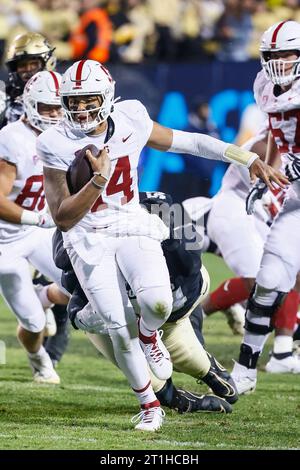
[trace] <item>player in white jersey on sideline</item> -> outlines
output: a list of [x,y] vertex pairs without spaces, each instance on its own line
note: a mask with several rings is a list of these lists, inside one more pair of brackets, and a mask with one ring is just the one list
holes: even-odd
[[[142,409],[136,429],[153,432],[162,425],[164,413],[151,387],[146,358],[152,371],[158,378],[167,379],[172,373],[170,357],[156,332],[171,314],[172,298],[168,271],[160,244],[168,235],[168,230],[158,216],[149,214],[140,207],[137,180],[137,167],[141,150],[146,145],[159,149],[239,162],[249,167],[251,176],[262,176],[267,182],[276,181],[282,185],[286,184],[287,179],[260,161],[257,155],[201,134],[192,134],[165,128],[152,121],[143,105],[137,100],[114,103],[114,82],[109,73],[100,63],[89,60],[81,60],[70,67],[63,76],[60,92],[68,121],[47,131],[38,138],[37,152],[43,158],[46,196],[53,217],[57,225],[64,233],[64,243],[77,276],[100,324],[105,324],[111,337],[117,363],[127,378],[141,405]],[[80,191],[71,196],[67,185],[66,174],[76,151],[92,143],[99,149],[98,158],[93,157],[90,151],[85,152],[95,174]],[[141,317],[138,333],[134,312],[127,308],[126,280],[131,286],[141,310]]]
[[[300,24],[294,21],[282,21],[269,28],[262,37],[260,48],[263,71],[258,73],[254,85],[254,92],[256,101],[261,110],[268,114],[270,129],[287,175],[292,183],[283,207],[272,226],[265,245],[263,255],[254,290],[249,299],[246,313],[245,334],[240,350],[239,361],[235,364],[232,374],[237,386],[239,393],[247,393],[255,388],[257,380],[257,362],[269,333],[272,329],[272,318],[287,293],[293,288],[300,265],[300,149]],[[300,362],[291,354],[292,344],[292,336],[278,336],[276,352],[271,358],[270,365],[280,368],[283,373],[288,367],[295,373],[300,373]],[[251,199],[259,198],[263,191],[257,187],[252,192]]]
[[25,115],[19,120],[4,127],[0,132],[0,288],[5,300],[19,320],[18,338],[28,354],[30,364],[34,373],[34,381],[41,383],[59,383],[60,379],[53,367],[50,357],[42,345],[45,322],[45,314],[40,301],[33,287],[29,263],[53,280],[60,284],[61,273],[54,264],[52,257],[52,239],[54,223],[47,211],[43,185],[43,170],[42,163],[36,153],[36,138],[45,129],[57,122],[63,116],[58,91],[61,76],[54,72],[43,71],[37,74],[27,83],[24,93]]

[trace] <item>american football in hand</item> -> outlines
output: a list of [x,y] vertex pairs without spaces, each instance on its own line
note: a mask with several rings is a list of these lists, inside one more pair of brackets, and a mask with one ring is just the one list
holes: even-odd
[[93,170],[89,161],[86,155],[86,151],[90,150],[93,156],[95,157],[99,154],[99,150],[94,144],[90,144],[75,152],[75,157],[68,169],[67,174],[67,182],[70,194],[74,194],[81,190],[90,180],[93,176]]

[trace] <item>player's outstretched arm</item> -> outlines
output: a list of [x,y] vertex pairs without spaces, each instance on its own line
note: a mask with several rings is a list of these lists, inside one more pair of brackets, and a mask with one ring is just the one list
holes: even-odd
[[153,129],[146,145],[156,149],[178,153],[190,154],[199,157],[245,165],[249,169],[251,181],[255,181],[256,177],[263,179],[268,187],[272,188],[274,182],[283,188],[288,183],[288,179],[278,171],[271,168],[271,167],[260,160],[258,155],[245,149],[224,142],[207,135],[198,133],[192,133],[170,129],[162,126],[154,121]]

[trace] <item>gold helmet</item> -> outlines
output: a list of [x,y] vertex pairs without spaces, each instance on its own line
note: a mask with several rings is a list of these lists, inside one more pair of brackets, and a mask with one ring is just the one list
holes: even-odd
[[42,70],[51,70],[55,68],[56,63],[56,59],[53,55],[53,49],[45,37],[38,33],[32,32],[17,35],[12,42],[8,50],[7,55],[6,64],[10,72],[15,72],[19,61],[29,58],[40,58],[42,62]]

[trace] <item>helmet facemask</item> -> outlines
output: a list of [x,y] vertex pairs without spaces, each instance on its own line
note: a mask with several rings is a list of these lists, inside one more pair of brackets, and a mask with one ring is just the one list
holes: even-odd
[[[48,104],[50,103],[44,103],[38,102],[33,99],[29,97],[26,100],[26,116],[31,126],[42,132],[46,130],[50,127],[57,124],[62,119],[58,117],[55,118],[48,116],[47,117],[40,114],[39,109],[39,104]],[[51,106],[56,106],[58,105],[50,104]]]
[[[112,111],[112,105],[110,101],[110,93],[108,89],[106,93],[99,93],[95,95],[95,99],[98,98],[99,106],[97,107],[93,104],[91,105],[87,104],[84,110],[78,110],[78,107],[74,106],[74,109],[71,109],[69,103],[69,98],[72,96],[64,96],[62,99],[63,107],[69,121],[70,126],[75,129],[87,134],[91,132],[95,129],[108,118]],[[86,115],[86,119],[82,119],[80,122],[75,118],[80,115]],[[94,95],[82,95],[82,98],[86,97],[88,98]],[[90,121],[90,117],[92,118]]]
[[267,78],[271,80],[274,85],[286,86],[291,84],[292,82],[300,77],[300,51],[290,51],[291,53],[294,52],[298,55],[297,59],[293,60],[275,59],[271,59],[271,51],[262,51],[261,54],[261,64],[263,68],[265,74]]
[[61,116],[52,117],[48,115],[41,114],[40,106],[44,105],[62,109],[59,93],[59,89],[60,75],[55,72],[42,71],[34,75],[26,84],[23,96],[24,108],[25,114],[31,126],[42,132],[52,126],[57,124],[63,117],[61,111]]
[[[105,122],[113,111],[115,99],[114,100],[115,83],[107,69],[101,63],[91,60],[82,60],[75,63],[67,69],[62,78],[62,83],[60,89],[62,104],[67,116],[69,126],[74,129],[82,132],[88,134],[95,130],[98,126]],[[80,101],[84,101],[84,107],[79,107]],[[77,119],[80,114],[83,119]],[[89,107],[89,100],[91,105]]]

